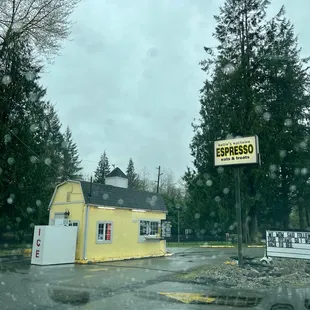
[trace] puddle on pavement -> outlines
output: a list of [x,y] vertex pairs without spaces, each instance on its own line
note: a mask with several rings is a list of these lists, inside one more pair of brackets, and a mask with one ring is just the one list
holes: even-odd
[[61,287],[62,288],[49,288],[48,293],[49,297],[55,302],[58,303],[74,305],[83,305],[87,304],[90,300],[90,292],[84,290],[76,289],[65,288]]

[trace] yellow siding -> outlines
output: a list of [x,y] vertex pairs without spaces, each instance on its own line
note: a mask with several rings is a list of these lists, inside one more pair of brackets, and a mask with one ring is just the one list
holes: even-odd
[[[166,219],[166,214],[164,213],[147,212],[143,213],[120,209],[110,210],[99,209],[95,207],[89,207],[87,241],[87,260],[91,261],[94,260],[100,261],[127,258],[133,258],[149,256],[158,256],[166,254],[166,244],[165,240],[157,240],[147,241],[139,243],[139,219],[144,219],[155,220]],[[96,237],[97,221],[112,221],[112,243],[96,244]]]
[[[83,196],[80,184],[78,183],[69,182],[63,184],[58,187],[51,205],[50,214],[50,219],[53,220],[56,212],[63,213],[67,209],[70,213],[68,219],[74,221],[79,221],[79,224],[76,253],[76,259],[82,259],[83,253],[84,233],[85,219],[84,215],[85,211],[85,207],[83,201]],[[67,201],[67,195],[68,191],[70,194],[70,201]]]
[[[71,202],[71,203],[84,201],[84,199],[80,183],[70,182],[66,182],[58,187],[57,191],[55,195],[52,203],[55,204],[67,202]],[[67,194],[70,193],[70,201],[67,201]]]

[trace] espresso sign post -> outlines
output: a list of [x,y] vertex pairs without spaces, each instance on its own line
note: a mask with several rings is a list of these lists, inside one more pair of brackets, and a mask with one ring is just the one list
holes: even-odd
[[235,184],[236,210],[237,225],[238,243],[238,262],[239,266],[243,266],[242,241],[242,230],[241,207],[240,179],[240,167],[251,164],[254,165],[260,164],[260,156],[259,151],[258,136],[252,136],[248,137],[240,137],[232,139],[223,140],[219,140],[214,142],[214,164],[216,167],[225,166],[234,166]]

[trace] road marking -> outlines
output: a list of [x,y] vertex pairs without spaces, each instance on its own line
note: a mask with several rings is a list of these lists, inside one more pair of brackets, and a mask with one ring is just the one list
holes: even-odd
[[64,280],[59,280],[56,282],[60,283],[69,282],[73,280],[74,279],[66,279]]
[[83,278],[91,278],[95,276],[93,275],[87,275],[83,276]]
[[205,304],[210,304],[214,303],[215,299],[215,298],[205,296],[204,294],[198,293],[177,293],[159,292],[160,295],[163,295],[168,297],[179,301],[183,303],[190,304],[196,303]]
[[92,272],[99,271],[106,271],[109,269],[107,268],[97,268],[93,269],[89,269],[88,271]]

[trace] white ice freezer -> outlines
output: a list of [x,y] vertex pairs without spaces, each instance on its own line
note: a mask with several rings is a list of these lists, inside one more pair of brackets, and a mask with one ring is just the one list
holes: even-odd
[[78,227],[74,226],[35,226],[33,241],[32,251],[31,264],[36,265],[45,265],[60,264],[75,263],[75,257]]

